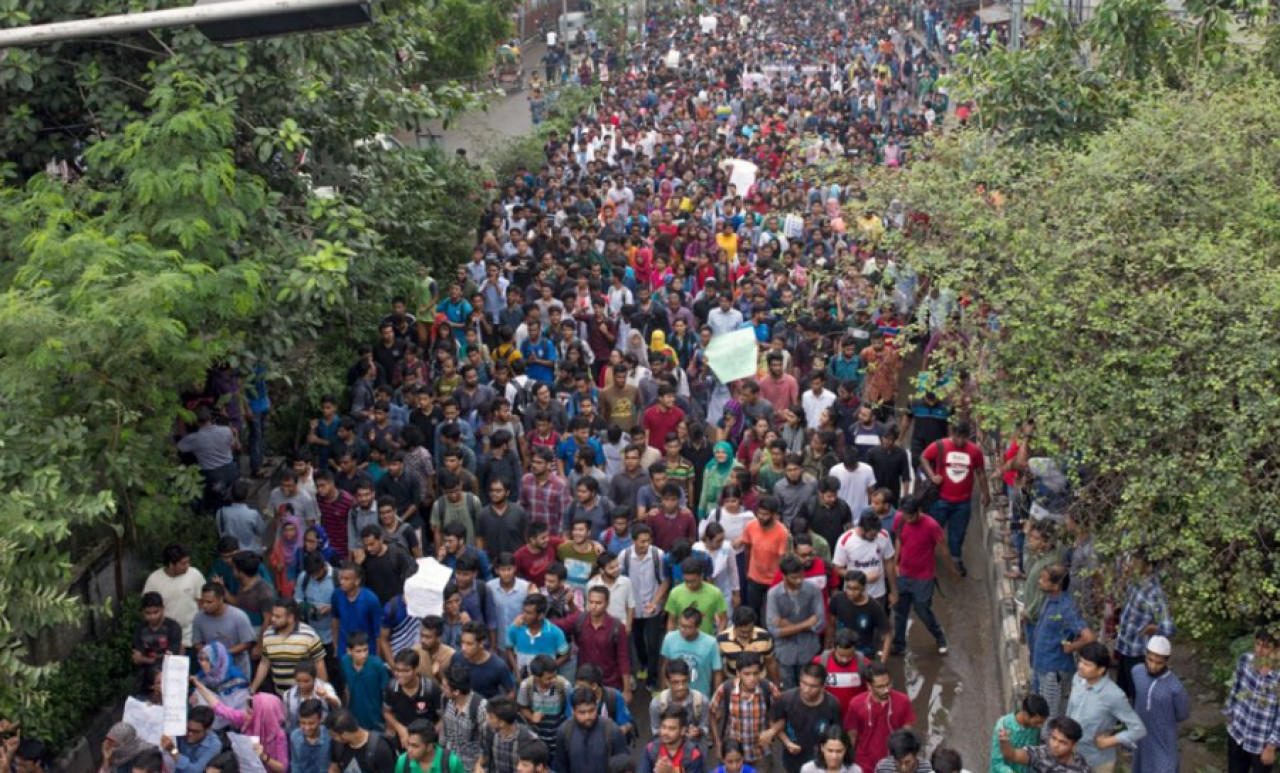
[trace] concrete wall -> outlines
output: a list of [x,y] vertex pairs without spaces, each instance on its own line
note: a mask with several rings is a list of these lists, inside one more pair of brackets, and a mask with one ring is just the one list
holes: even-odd
[[1030,689],[1030,668],[1027,649],[1022,643],[1018,611],[1014,596],[1015,582],[1003,576],[1008,565],[1004,559],[1002,532],[1005,524],[996,517],[1008,511],[1001,477],[994,472],[1000,469],[998,458],[987,456],[986,467],[990,472],[992,506],[978,519],[983,543],[989,555],[987,581],[991,587],[994,607],[991,616],[993,655],[999,659],[998,669],[1003,709],[1007,712],[1013,711]]
[[[33,662],[39,665],[66,659],[75,645],[86,638],[102,636],[111,630],[112,618],[100,611],[117,597],[116,576],[117,555],[114,540],[108,539],[97,546],[73,570],[73,580],[68,590],[70,594],[83,602],[89,610],[80,625],[47,629],[29,643]],[[132,550],[124,548],[121,561],[122,590],[125,595],[136,594],[145,582],[147,569]]]

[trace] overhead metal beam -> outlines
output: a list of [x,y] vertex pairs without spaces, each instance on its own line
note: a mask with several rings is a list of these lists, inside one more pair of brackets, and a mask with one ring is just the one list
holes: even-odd
[[[37,46],[77,39],[118,36],[151,30],[210,23],[237,21],[295,14],[304,16],[310,12],[368,5],[360,0],[230,0],[225,2],[203,4],[187,7],[11,28],[0,29],[0,48]],[[324,25],[315,25],[311,29],[325,29]]]

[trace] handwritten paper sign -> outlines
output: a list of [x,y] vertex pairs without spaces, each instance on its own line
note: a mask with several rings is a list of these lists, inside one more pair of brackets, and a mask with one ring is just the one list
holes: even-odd
[[163,733],[174,738],[185,736],[187,727],[188,687],[190,668],[189,658],[184,656],[167,655],[164,660],[162,674]]
[[[159,747],[161,737],[164,733],[164,707],[149,704],[131,697],[127,697],[121,721],[133,726],[139,739]],[[185,721],[182,733],[185,734]]]

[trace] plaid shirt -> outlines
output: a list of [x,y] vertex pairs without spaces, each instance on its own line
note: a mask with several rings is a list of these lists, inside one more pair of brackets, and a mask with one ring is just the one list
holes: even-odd
[[459,710],[454,700],[445,701],[440,738],[445,748],[457,754],[466,770],[474,771],[478,763],[484,755],[484,734],[487,723],[486,717],[487,705],[484,699],[473,693],[469,700],[479,702],[473,716],[477,717],[474,724],[470,721],[472,714],[469,704]]
[[546,524],[550,535],[558,537],[561,533],[562,518],[568,506],[566,485],[565,480],[552,472],[544,485],[539,485],[533,473],[528,473],[523,476],[520,493],[520,503],[525,509],[531,522],[540,522]]
[[1142,632],[1150,624],[1156,624],[1158,636],[1174,637],[1175,629],[1167,599],[1156,576],[1151,575],[1130,585],[1119,623],[1117,649],[1123,656],[1140,657],[1144,655],[1149,637]]
[[1228,717],[1228,733],[1249,754],[1259,754],[1267,744],[1280,747],[1280,670],[1273,669],[1263,675],[1254,666],[1255,654],[1246,652],[1239,659],[1228,701],[1223,711]]
[[760,735],[768,728],[767,713],[767,702],[764,691],[770,688],[762,681],[752,693],[743,692],[740,688],[740,679],[734,679],[721,684],[712,699],[712,712],[717,722],[722,720],[720,715],[727,705],[728,715],[722,740],[735,740],[743,746],[745,760],[752,762],[768,755],[768,751],[760,744]]
[[518,760],[517,755],[517,749],[520,743],[527,743],[534,740],[538,740],[538,736],[527,726],[522,724],[516,724],[515,732],[510,739],[504,738],[496,732],[486,728],[485,733],[485,769],[494,773],[515,773]]

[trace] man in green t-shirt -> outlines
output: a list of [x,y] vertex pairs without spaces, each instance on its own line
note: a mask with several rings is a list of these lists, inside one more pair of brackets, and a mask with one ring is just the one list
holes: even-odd
[[681,569],[683,573],[683,583],[671,591],[664,609],[668,614],[667,628],[669,632],[675,630],[680,613],[690,607],[696,608],[703,615],[700,627],[702,631],[713,636],[725,626],[727,618],[727,605],[723,594],[716,586],[704,583],[705,563],[699,557],[690,556],[681,563]]
[[437,732],[434,725],[427,720],[418,719],[411,723],[407,729],[406,751],[398,757],[395,768],[395,773],[466,773],[460,758],[437,744]]

